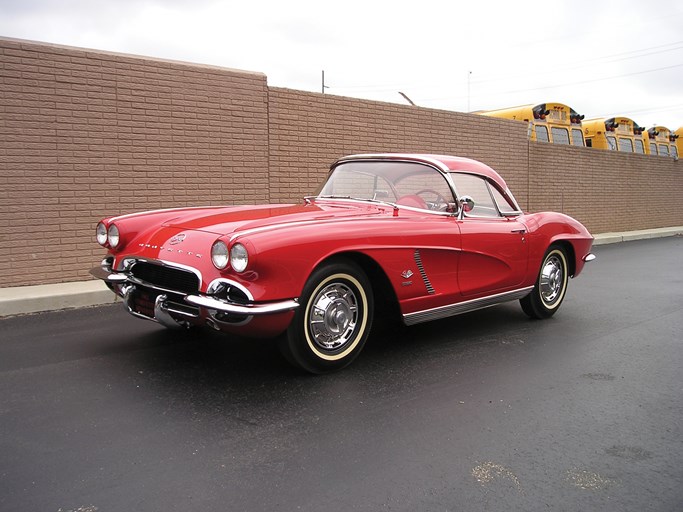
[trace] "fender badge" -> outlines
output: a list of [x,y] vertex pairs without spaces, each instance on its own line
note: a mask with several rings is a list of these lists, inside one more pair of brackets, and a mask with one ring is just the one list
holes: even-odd
[[408,279],[413,276],[413,272],[410,270],[406,270],[402,272],[401,275],[404,279]]
[[177,235],[176,235],[169,240],[169,244],[172,245],[176,245],[184,241],[186,237],[186,234],[182,233]]

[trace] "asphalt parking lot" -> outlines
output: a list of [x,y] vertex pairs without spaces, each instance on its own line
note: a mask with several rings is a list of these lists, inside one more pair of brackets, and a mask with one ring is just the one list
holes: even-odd
[[383,326],[351,368],[319,378],[298,373],[282,360],[272,342],[228,339],[216,333],[175,333],[125,314],[121,304],[0,319],[0,511],[23,511],[320,511],[480,511],[674,511],[683,509],[683,277],[680,268],[683,238],[671,237],[595,247],[597,257],[571,285],[561,311],[549,321],[530,321],[516,302],[414,327]]

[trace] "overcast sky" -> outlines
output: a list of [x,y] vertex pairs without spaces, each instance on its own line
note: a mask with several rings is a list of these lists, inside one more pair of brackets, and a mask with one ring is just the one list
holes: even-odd
[[683,125],[683,1],[646,2],[630,0],[518,1],[348,0],[342,2],[254,0],[0,0],[0,35],[61,44],[228,67],[266,73],[269,85],[317,92],[321,90],[321,70],[325,70],[326,93],[406,104],[399,91],[404,92],[416,105],[463,112],[551,102],[565,103],[587,118],[625,115],[643,126],[662,125],[674,130]]

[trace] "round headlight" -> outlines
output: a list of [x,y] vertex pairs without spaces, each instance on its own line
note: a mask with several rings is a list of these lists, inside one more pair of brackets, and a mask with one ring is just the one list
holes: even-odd
[[222,270],[228,265],[228,249],[226,244],[222,240],[218,240],[212,245],[211,253],[212,261],[215,267]]
[[119,244],[120,240],[120,234],[118,229],[116,225],[111,224],[108,229],[108,242],[111,247],[114,248]]
[[233,245],[230,251],[230,263],[232,267],[236,272],[240,273],[244,271],[247,267],[248,263],[248,254],[247,250],[244,245],[238,243]]
[[99,244],[103,246],[107,245],[107,229],[104,223],[100,222],[97,226],[96,231],[96,239]]

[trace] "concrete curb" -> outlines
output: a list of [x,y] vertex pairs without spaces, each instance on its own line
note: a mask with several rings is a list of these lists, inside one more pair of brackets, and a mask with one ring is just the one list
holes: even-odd
[[[87,281],[33,286],[5,288],[0,288],[0,317],[31,313],[108,304],[116,302],[117,298],[105,285],[102,281],[91,280]],[[683,226],[616,233],[604,233],[595,235],[594,246],[628,241],[683,235]]]
[[677,227],[658,228],[618,233],[604,233],[595,235],[594,246],[621,242],[655,238],[659,238],[679,235],[683,235],[683,226]]
[[88,281],[8,288],[0,288],[0,317],[22,314],[106,304],[116,302],[116,297],[106,286],[103,281]]

